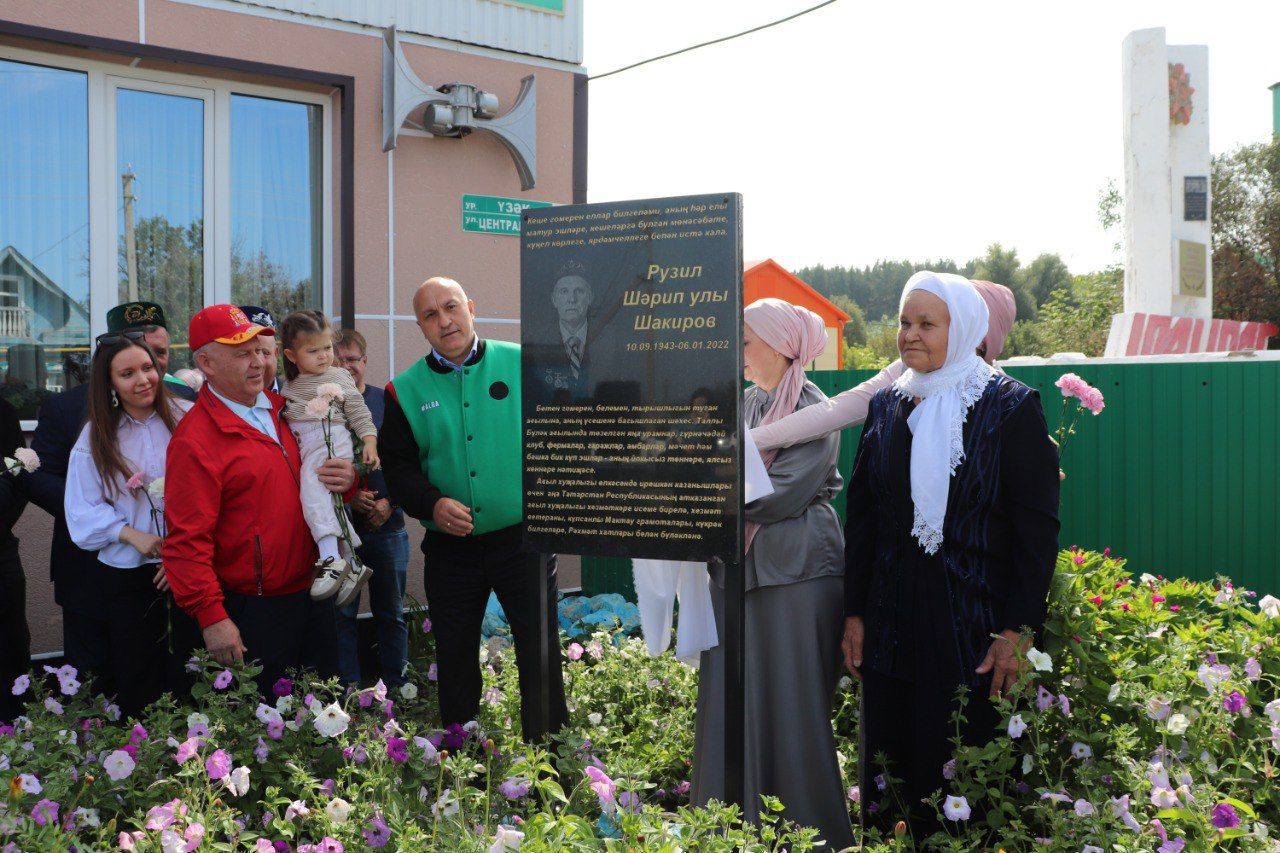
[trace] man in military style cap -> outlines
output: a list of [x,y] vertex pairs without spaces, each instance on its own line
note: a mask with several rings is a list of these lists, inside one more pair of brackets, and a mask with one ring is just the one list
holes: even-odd
[[[270,351],[264,373],[264,389],[276,393],[283,393],[283,384],[278,377],[278,343],[275,336],[263,336],[262,341]],[[273,330],[277,328],[277,323],[272,313],[263,307],[248,305],[239,306],[252,323]]]
[[180,379],[169,374],[168,369],[171,351],[171,341],[162,307],[154,302],[128,302],[110,309],[107,315],[107,333],[137,330],[144,332],[144,340],[151,348],[156,358],[158,370],[162,375],[170,393],[182,399],[192,401],[196,400],[196,391]]

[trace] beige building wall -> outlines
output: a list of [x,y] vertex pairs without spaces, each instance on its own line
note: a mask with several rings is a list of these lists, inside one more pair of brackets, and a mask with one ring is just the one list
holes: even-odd
[[[512,105],[523,77],[533,73],[537,80],[538,179],[536,188],[524,193],[507,150],[487,134],[476,133],[459,140],[402,133],[393,152],[381,151],[382,39],[378,28],[275,12],[271,18],[222,1],[198,4],[160,0],[6,0],[0,18],[37,27],[354,77],[355,325],[370,341],[368,381],[381,384],[425,354],[427,348],[412,318],[411,296],[418,283],[435,274],[458,278],[476,302],[480,335],[508,340],[519,340],[519,239],[511,236],[464,233],[461,229],[461,195],[467,193],[567,203],[573,201],[575,65],[435,39],[402,37],[404,53],[419,77],[432,86],[453,81],[473,83],[499,96],[503,111]],[[48,581],[48,556],[52,525],[45,512],[30,506],[16,528],[28,581],[28,611],[36,654],[61,650],[61,618]],[[0,34],[0,56],[5,46],[46,53],[52,66],[64,55],[145,69],[315,92],[317,87],[274,78],[96,52]],[[327,93],[332,119],[332,223],[326,258],[334,272],[325,304],[335,316],[340,304],[339,235],[341,102],[336,93]],[[422,599],[420,525],[411,523],[411,595]],[[577,585],[576,559],[562,560],[561,587]],[[110,306],[93,306],[95,315]]]

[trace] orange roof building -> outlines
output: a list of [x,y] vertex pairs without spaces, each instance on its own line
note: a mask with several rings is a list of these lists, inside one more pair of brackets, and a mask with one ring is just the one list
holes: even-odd
[[758,299],[772,297],[809,308],[823,319],[826,326],[828,343],[822,355],[806,368],[812,370],[834,370],[843,369],[842,349],[841,345],[844,324],[851,320],[849,316],[816,290],[772,259],[747,262],[744,269],[744,306]]

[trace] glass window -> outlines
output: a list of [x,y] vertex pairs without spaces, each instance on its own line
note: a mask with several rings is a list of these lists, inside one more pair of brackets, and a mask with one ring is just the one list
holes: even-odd
[[159,303],[165,311],[172,342],[169,371],[190,365],[186,342],[188,321],[204,304],[204,103],[203,99],[121,88],[116,93],[117,174],[116,191],[119,227],[119,302],[141,300]]
[[0,374],[3,378],[0,394],[14,404],[22,418],[34,418],[40,402],[49,394],[79,382],[82,364],[86,364],[90,340],[89,278],[89,209],[87,83],[86,74],[0,59]]
[[295,309],[322,307],[321,288],[323,280],[321,110],[320,106],[240,95],[231,96],[231,158],[232,302],[267,307],[279,320]]

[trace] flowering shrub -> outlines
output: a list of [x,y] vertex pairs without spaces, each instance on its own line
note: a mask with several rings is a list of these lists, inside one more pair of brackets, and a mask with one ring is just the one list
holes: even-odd
[[[27,716],[0,728],[0,781],[8,786],[0,812],[0,837],[14,850],[58,849],[332,851],[372,848],[474,850],[806,850],[814,832],[787,825],[772,802],[764,826],[743,828],[733,807],[688,807],[697,674],[668,655],[651,658],[641,642],[602,631],[573,638],[566,648],[565,678],[571,721],[550,752],[520,743],[518,682],[511,651],[483,648],[485,687],[479,718],[465,726],[438,726],[429,619],[415,635],[409,684],[394,694],[379,684],[354,693],[303,677],[278,681],[269,704],[256,695],[253,666],[228,669],[202,659],[193,710],[165,697],[139,721],[120,720],[119,710],[93,696],[70,666],[21,677],[10,689],[27,699]],[[989,745],[959,749],[933,802],[945,831],[930,841],[946,849],[1199,850],[1221,843],[1234,849],[1278,850],[1269,830],[1280,818],[1275,766],[1280,752],[1280,599],[1254,596],[1222,579],[1216,585],[1131,575],[1110,555],[1070,551],[1061,556],[1046,635],[1018,694],[1002,704],[1005,720]],[[893,809],[894,767],[884,768],[884,792],[857,790],[857,689],[843,679],[834,718],[852,811],[864,795]],[[908,849],[915,840],[905,828],[900,838],[864,838],[866,849]]]

